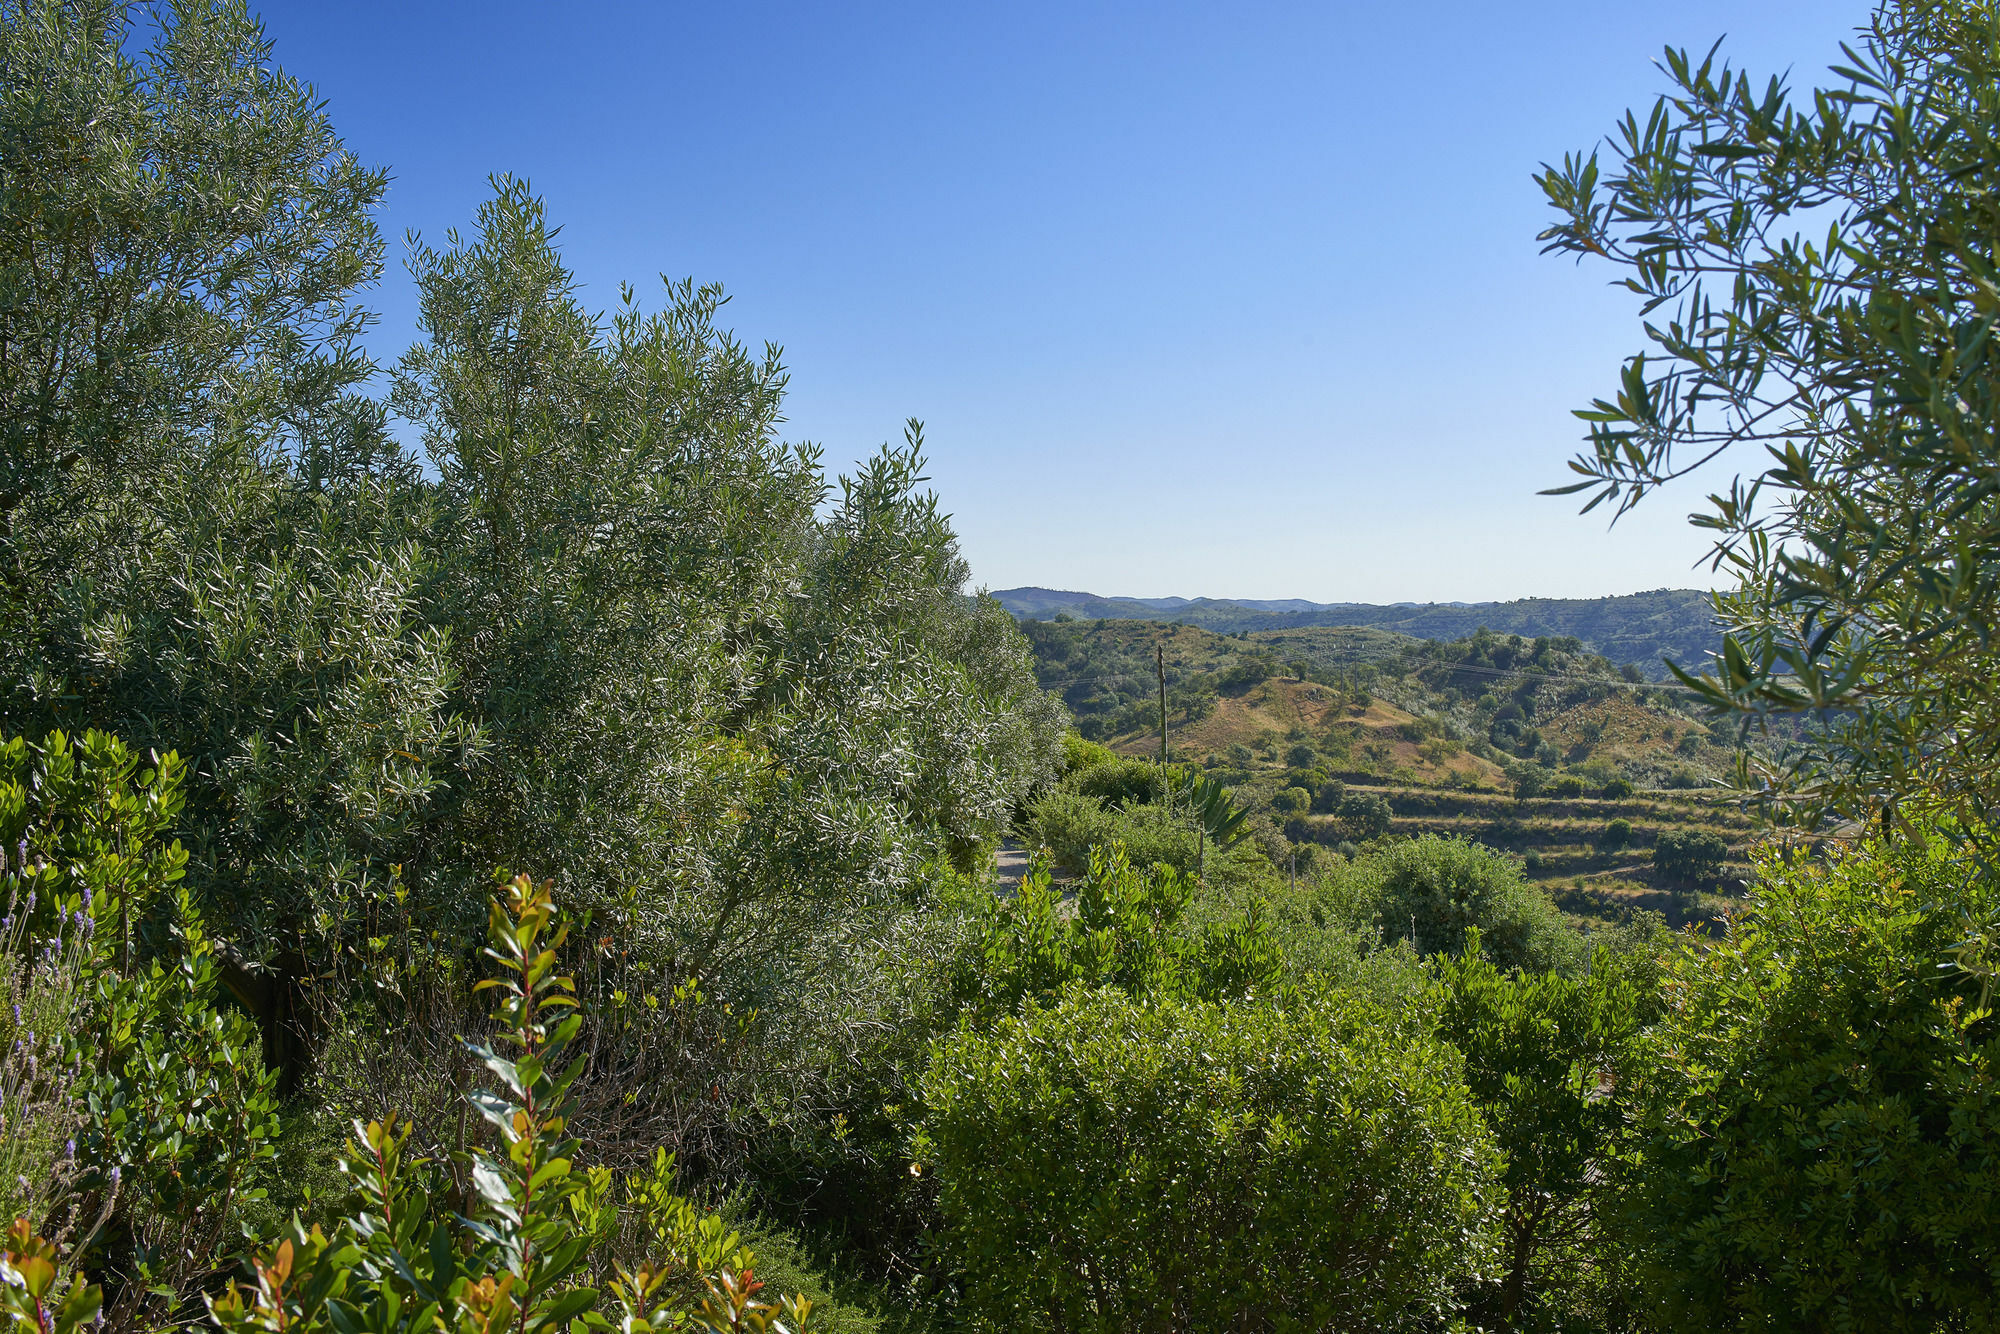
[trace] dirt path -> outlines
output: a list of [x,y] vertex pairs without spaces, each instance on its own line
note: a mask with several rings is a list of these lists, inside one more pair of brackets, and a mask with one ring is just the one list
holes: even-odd
[[996,855],[996,880],[1004,887],[1011,889],[1017,886],[1027,871],[1030,857],[1029,850],[1012,839],[1004,840]]

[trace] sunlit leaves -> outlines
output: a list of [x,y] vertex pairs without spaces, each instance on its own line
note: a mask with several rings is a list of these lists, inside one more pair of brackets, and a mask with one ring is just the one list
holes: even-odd
[[1627,510],[1657,487],[1747,443],[1766,454],[1693,520],[1716,537],[1715,564],[1742,586],[1717,604],[1730,640],[1708,672],[1688,680],[1715,709],[1754,727],[1776,714],[1804,715],[1806,738],[1744,779],[1778,819],[1873,818],[1910,801],[1942,803],[1975,835],[1989,822],[2000,722],[1991,628],[2000,621],[2000,504],[2000,358],[1993,347],[2000,117],[1995,14],[1982,5],[1887,4],[1826,87],[1801,100],[1779,79],[1758,86],[1717,58],[1669,50],[1663,64],[1674,86],[1643,122],[1628,115],[1599,158],[1572,155],[1538,178],[1562,220],[1542,234],[1550,250],[1609,260],[1644,303],[1648,350],[1624,363],[1617,395],[1582,410],[1591,444],[1570,466],[1583,479],[1559,490]]

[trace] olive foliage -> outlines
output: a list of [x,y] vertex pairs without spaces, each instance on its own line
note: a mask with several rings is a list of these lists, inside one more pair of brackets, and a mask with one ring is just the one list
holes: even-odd
[[[964,593],[969,571],[924,475],[921,428],[835,480],[815,447],[781,439],[786,376],[776,347],[748,348],[722,327],[719,288],[670,282],[653,310],[628,290],[608,316],[582,304],[542,204],[525,183],[501,176],[467,231],[409,247],[422,338],[386,372],[362,351],[363,289],[382,275],[384,247],[372,217],[386,179],[345,148],[309,87],[281,69],[241,2],[138,8],[91,0],[25,0],[0,6],[0,432],[0,730],[11,736],[96,727],[186,761],[180,826],[190,889],[294,1079],[343,996],[395,936],[409,957],[369,994],[377,1031],[408,1022],[411,977],[446,976],[480,938],[492,865],[559,864],[564,902],[609,927],[635,1014],[667,1014],[677,993],[762,1016],[764,1037],[803,1043],[816,1022],[783,1005],[829,968],[846,967],[943,876],[979,865],[1014,809],[1054,776],[1066,715],[1035,683],[1025,644],[997,603]],[[668,1040],[635,1019],[621,1041],[643,1053]]]
[[1643,304],[1645,349],[1626,360],[1615,390],[1577,414],[1590,425],[1590,447],[1571,464],[1582,479],[1563,489],[1624,509],[1709,460],[1753,452],[1694,522],[1715,534],[1715,564],[1740,582],[1716,603],[1728,636],[1717,662],[1693,683],[1713,707],[1750,727],[1795,714],[1815,723],[1771,764],[1744,761],[1740,778],[1776,817],[1804,822],[1886,816],[1907,802],[1952,811],[1975,837],[1991,825],[2000,717],[1991,627],[2000,619],[2000,576],[1989,556],[2000,534],[1994,463],[2000,455],[2000,349],[1994,335],[2000,204],[2000,13],[1978,0],[1884,0],[1826,83],[1805,93],[1678,49],[1663,60],[1674,87],[1644,116],[1627,114],[1601,153],[1573,154],[1539,178],[1560,219],[1542,234],[1551,250],[1608,262]]

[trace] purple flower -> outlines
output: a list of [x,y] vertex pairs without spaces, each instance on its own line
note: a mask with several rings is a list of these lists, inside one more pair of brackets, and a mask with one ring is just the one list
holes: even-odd
[[119,1184],[122,1178],[121,1168],[115,1165],[110,1169],[109,1178],[109,1182],[115,1186]]
[[66,1160],[74,1160],[76,1149],[74,1138],[66,1140],[64,1152],[64,1156]]

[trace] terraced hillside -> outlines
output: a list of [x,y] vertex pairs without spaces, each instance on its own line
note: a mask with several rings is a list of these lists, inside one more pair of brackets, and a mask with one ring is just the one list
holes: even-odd
[[[1636,792],[1630,797],[1525,798],[1501,793],[1444,792],[1433,788],[1379,788],[1394,813],[1392,833],[1406,835],[1429,833],[1462,837],[1522,855],[1526,873],[1573,910],[1599,912],[1608,908],[1637,907],[1661,911],[1673,923],[1711,915],[1725,895],[1717,892],[1746,872],[1747,855],[1759,832],[1751,819],[1728,803],[1690,793]],[[1662,834],[1691,830],[1714,832],[1729,849],[1723,875],[1714,884],[1696,885],[1658,872],[1652,856]]]
[[[1683,693],[1639,681],[1571,640],[1528,640],[1488,634],[1442,645],[1371,628],[1323,627],[1224,636],[1193,627],[1134,621],[1030,623],[1043,685],[1065,694],[1085,734],[1128,756],[1159,754],[1159,673],[1164,667],[1170,757],[1207,768],[1308,857],[1331,854],[1369,838],[1433,833],[1462,836],[1521,856],[1525,872],[1573,911],[1605,915],[1632,906],[1659,910],[1675,923],[1711,916],[1744,866],[1756,829],[1714,786],[1735,754],[1688,707]],[[1726,866],[1698,881],[1663,873],[1653,863],[1662,835],[1712,834],[1726,849]],[[1387,812],[1369,815],[1366,797],[1379,798]]]

